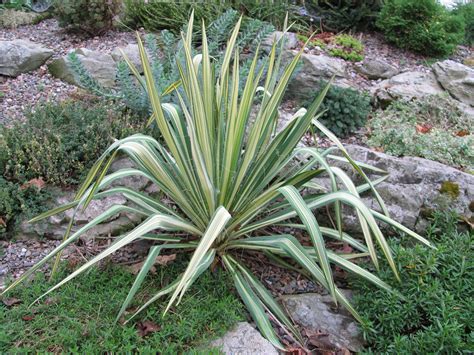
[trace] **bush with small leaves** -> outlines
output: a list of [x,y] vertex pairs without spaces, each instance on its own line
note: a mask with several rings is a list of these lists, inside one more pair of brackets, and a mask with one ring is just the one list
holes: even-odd
[[33,216],[44,211],[48,208],[47,201],[50,197],[50,193],[33,184],[26,183],[22,185],[8,181],[0,176],[0,239],[9,237],[9,233],[18,221],[21,219],[35,217]]
[[383,7],[378,20],[377,25],[381,30],[389,41],[400,47],[412,50],[428,56],[440,57],[449,55],[455,50],[456,46],[462,42],[464,35],[464,29],[465,25],[462,17],[453,15],[435,0],[388,0]]
[[59,22],[60,26],[73,31],[78,31],[93,36],[98,35],[112,28],[113,24],[113,20],[120,10],[121,4],[121,0],[110,0],[106,1],[102,0],[54,0],[55,15]]
[[141,119],[126,113],[110,104],[100,104],[66,102],[58,104],[51,103],[38,107],[27,114],[26,123],[19,122],[10,127],[0,127],[0,165],[3,169],[3,176],[12,181],[20,183],[36,178],[42,178],[47,184],[64,185],[77,183],[84,172],[100,155],[104,148],[108,146],[115,139],[119,139],[129,134],[139,131],[144,125]]
[[465,34],[463,43],[470,46],[474,46],[474,2],[463,3],[459,2],[454,9],[453,12],[454,15],[459,16],[463,18],[465,23]]
[[377,17],[385,0],[308,0],[304,2],[311,15],[313,15],[321,20],[321,24],[325,30],[337,32],[345,30],[365,30],[374,28]]
[[[370,102],[370,98],[366,93],[362,94],[355,90],[350,88],[344,88],[332,86],[329,90],[322,104],[322,109],[326,110],[319,120],[332,131],[339,136],[346,136],[351,133],[364,126],[371,109]],[[324,87],[324,83],[320,83],[320,88]],[[315,94],[318,95],[320,91]]]

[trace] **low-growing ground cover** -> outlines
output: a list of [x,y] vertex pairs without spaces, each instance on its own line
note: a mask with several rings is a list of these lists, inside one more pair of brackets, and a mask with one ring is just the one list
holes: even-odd
[[386,153],[398,156],[416,156],[440,162],[452,166],[463,167],[468,171],[474,169],[474,138],[472,130],[474,119],[462,113],[451,98],[445,96],[432,96],[407,102],[399,101],[394,102],[384,111],[379,111],[369,123],[370,135],[367,142],[370,146],[382,148]]
[[[207,272],[192,287],[179,308],[173,309],[162,320],[161,315],[167,301],[157,302],[140,317],[124,325],[115,321],[117,311],[135,277],[127,267],[108,264],[94,269],[45,300],[29,308],[29,304],[68,273],[68,265],[64,265],[61,271],[53,281],[48,281],[44,275],[40,274],[26,287],[19,288],[0,304],[0,353],[19,352],[74,352],[91,354],[95,353],[139,351],[143,353],[157,353],[172,354],[181,353],[205,346],[207,341],[221,335],[239,321],[245,318],[242,304],[233,291],[227,276],[222,271]],[[182,265],[182,261],[178,261],[167,266],[157,266],[156,274],[149,278],[138,297],[142,300],[147,299],[153,290],[165,286],[177,276]],[[20,303],[6,306],[17,299]]]
[[[469,353],[474,347],[474,330],[471,323],[474,318],[474,237],[472,230],[461,232],[457,230],[457,214],[437,211],[434,215],[434,219],[427,233],[427,238],[435,244],[437,250],[417,245],[406,239],[393,238],[390,242],[397,259],[397,265],[402,279],[397,288],[406,300],[402,300],[391,294],[376,289],[359,279],[354,284],[356,306],[366,320],[365,336],[368,342],[366,353],[380,354],[385,353],[402,354]],[[384,264],[378,275],[387,282],[393,285],[398,285],[389,270],[388,266]]]

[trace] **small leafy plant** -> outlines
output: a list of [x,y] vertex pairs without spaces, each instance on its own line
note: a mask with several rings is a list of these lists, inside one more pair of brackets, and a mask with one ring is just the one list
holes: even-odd
[[361,42],[352,36],[347,34],[342,34],[334,37],[333,43],[334,47],[329,50],[329,53],[333,56],[343,58],[343,59],[355,62],[360,61],[364,59],[364,48]]
[[[149,253],[118,313],[117,320],[124,315],[158,255],[168,249],[189,251],[189,261],[181,274],[148,299],[128,320],[134,317],[160,298],[169,297],[164,313],[168,313],[171,306],[179,303],[196,280],[208,269],[222,268],[232,277],[236,289],[262,334],[279,349],[284,349],[269,320],[276,319],[298,342],[302,341],[299,332],[271,294],[246,266],[248,253],[266,253],[283,265],[293,264],[326,288],[336,303],[345,307],[360,321],[360,316],[334,282],[331,263],[367,279],[390,292],[391,287],[353,262],[352,258],[361,254],[340,256],[326,247],[326,239],[343,240],[372,261],[378,268],[377,244],[398,280],[399,275],[390,249],[375,220],[387,223],[428,245],[428,241],[390,218],[382,201],[374,186],[385,177],[372,182],[359,165],[352,160],[336,137],[318,121],[321,103],[329,87],[325,88],[306,109],[299,110],[281,130],[275,131],[279,118],[278,109],[302,51],[284,68],[280,68],[281,54],[277,56],[277,43],[273,44],[267,64],[257,70],[258,52],[254,56],[241,94],[239,94],[240,70],[239,51],[236,46],[241,20],[233,29],[218,72],[209,52],[206,28],[202,27],[202,50],[193,57],[192,15],[183,42],[184,57],[180,68],[180,86],[176,88],[179,105],[161,102],[143,43],[138,41],[146,85],[153,111],[153,118],[161,135],[160,142],[151,136],[137,134],[114,142],[94,164],[74,200],[37,217],[33,222],[70,209],[86,209],[91,200],[118,193],[130,200],[131,204],[113,206],[71,235],[67,233],[62,243],[43,259],[5,289],[4,295],[56,256],[56,261],[62,250],[75,241],[86,231],[117,213],[126,212],[143,216],[143,222],[129,232],[117,238],[110,246],[81,266],[44,294],[41,298],[67,283],[122,247],[141,239],[153,240]],[[333,141],[343,154],[343,158],[331,155],[332,148],[322,151],[315,148],[296,148],[312,123]],[[166,202],[125,187],[111,185],[115,180],[132,175],[144,176],[156,184],[166,198]],[[341,204],[347,204],[355,209],[364,233],[365,245],[342,231]],[[308,233],[312,243],[303,245],[291,233],[278,233],[274,227],[285,225],[295,218],[302,222],[295,225]],[[365,180],[364,184],[356,186],[342,170],[329,165],[331,159],[341,159],[355,168]],[[317,220],[320,213],[312,211],[334,205],[337,228],[321,227]],[[106,174],[119,153],[128,156],[137,167]],[[384,214],[364,206],[359,194],[365,191],[373,192]],[[323,193],[311,182],[317,177],[327,173],[332,182],[330,192]],[[304,188],[312,191],[303,198],[300,193]],[[252,108],[257,105],[257,115],[251,118]],[[338,182],[345,186],[340,191]]]
[[379,111],[369,123],[370,133],[368,144],[375,147],[381,147],[387,153],[398,156],[417,156],[433,160],[453,166],[464,167],[471,171],[474,167],[474,152],[472,148],[474,144],[474,136],[471,130],[474,125],[474,120],[462,112],[451,98],[447,96],[429,96],[408,102],[402,101],[393,103],[384,111]]
[[[326,94],[325,99],[320,108],[325,111],[318,120],[326,126],[326,127],[338,136],[346,136],[351,133],[362,127],[366,124],[368,116],[371,110],[370,99],[369,95],[360,93],[354,89],[331,86]],[[320,83],[320,90],[315,94],[318,95],[323,89],[326,83]]]

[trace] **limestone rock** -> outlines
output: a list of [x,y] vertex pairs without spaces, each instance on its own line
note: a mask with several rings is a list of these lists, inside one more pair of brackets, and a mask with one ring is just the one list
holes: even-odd
[[353,352],[358,352],[362,350],[364,344],[361,332],[356,322],[349,313],[342,306],[338,309],[335,309],[334,301],[330,295],[323,296],[319,294],[301,294],[295,295],[283,296],[282,300],[292,319],[306,329],[317,332],[323,333],[318,339],[324,346],[332,350],[347,349]]
[[385,105],[395,100],[412,100],[410,99],[432,95],[441,94],[444,90],[438,83],[434,74],[430,72],[404,72],[406,73],[399,74],[381,82],[372,89],[372,93],[375,97],[377,102],[382,105]]
[[235,327],[235,328],[228,332],[221,338],[214,341],[208,346],[211,348],[220,348],[223,353],[227,355],[238,355],[236,354],[245,355],[277,355],[278,353],[275,347],[259,333],[260,332],[246,322],[240,322]]
[[301,66],[298,70],[295,77],[290,82],[287,94],[292,98],[297,99],[307,99],[313,97],[318,88],[318,84],[322,81],[327,81],[331,79],[331,77],[335,76],[335,80],[334,85],[344,87],[350,87],[349,83],[346,79],[346,69],[347,65],[344,60],[324,55],[302,54],[301,59]]
[[471,106],[474,106],[474,69],[460,63],[450,60],[447,60],[435,63],[432,67],[438,81],[445,90],[449,92],[450,95],[462,102]]
[[52,56],[53,51],[38,44],[25,40],[20,39],[12,41],[0,41],[0,75],[15,77],[21,74],[37,69],[46,62],[46,60]]
[[139,48],[137,44],[128,44],[124,47],[118,47],[114,49],[111,53],[111,55],[114,61],[118,62],[124,60],[124,55],[132,62],[140,73],[143,73],[143,68],[141,64],[140,56],[139,52]]
[[[49,217],[48,219],[31,224],[25,221],[20,224],[15,234],[15,239],[32,239],[45,237],[51,239],[62,239],[70,221],[73,215],[72,209],[63,213]],[[131,229],[142,220],[142,217],[135,214],[122,212],[111,216],[100,224],[94,227],[85,233],[83,237],[99,237],[115,236]],[[120,194],[114,194],[101,199],[92,200],[85,211],[79,210],[75,216],[75,221],[72,231],[74,232],[113,206],[129,204],[124,196]],[[126,176],[114,182],[111,186],[124,186],[136,191],[143,191],[153,186],[147,179],[141,176]],[[74,196],[74,191],[61,191],[54,193],[58,196],[51,201],[51,206],[55,207],[63,205],[73,200]],[[119,159],[111,165],[111,172],[123,169],[134,167],[132,162],[128,159]]]
[[388,79],[398,74],[399,70],[394,66],[381,60],[375,59],[366,59],[359,65],[355,66],[355,69],[365,76],[369,79],[373,80],[380,79]]
[[[271,48],[273,44],[274,41],[278,41],[283,37],[284,33],[281,31],[276,31],[270,35],[265,39],[263,40],[262,45],[263,50],[267,51],[268,52]],[[296,34],[291,32],[287,32],[285,35],[285,42],[284,49],[295,49],[298,45],[298,40]]]
[[464,59],[463,64],[472,68],[474,68],[474,55],[469,57],[468,57]]
[[[81,48],[74,51],[85,68],[89,73],[98,83],[107,88],[112,88],[115,86],[116,68],[115,62],[111,55],[96,51],[90,50],[86,48]],[[49,70],[52,75],[64,81],[74,85],[80,86],[80,85],[75,75],[70,66],[70,61],[67,55],[53,61],[48,67]]]
[[[355,145],[347,145],[346,148],[353,159],[387,171],[390,176],[376,187],[384,201],[392,218],[407,227],[420,233],[424,232],[429,222],[428,218],[433,211],[442,208],[452,208],[465,218],[474,222],[474,175],[469,174],[437,162],[417,157],[395,157],[382,153],[373,151],[367,148]],[[345,226],[348,231],[360,231],[357,219],[352,209],[348,208],[344,210],[345,220]],[[363,183],[359,176],[346,164],[335,162],[333,164],[342,167],[357,183]],[[369,193],[364,193],[363,198],[366,205],[375,210],[380,210],[378,204]],[[386,224],[382,224],[381,228],[387,228]],[[376,178],[375,174],[372,179]]]

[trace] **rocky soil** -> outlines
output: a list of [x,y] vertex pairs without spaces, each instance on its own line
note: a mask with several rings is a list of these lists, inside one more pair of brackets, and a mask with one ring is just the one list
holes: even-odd
[[129,43],[135,42],[135,36],[134,32],[110,31],[99,37],[86,38],[76,34],[67,33],[59,27],[56,19],[47,19],[35,25],[20,26],[14,29],[7,29],[3,28],[0,32],[0,41],[10,41],[18,39],[25,39],[53,50],[54,54],[46,63],[36,70],[28,73],[24,73],[15,78],[0,76],[0,124],[7,124],[24,117],[24,110],[42,102],[64,100],[79,90],[76,86],[68,84],[52,76],[47,69],[47,64],[55,59],[68,54],[73,49],[85,47],[91,49],[108,53],[118,46],[124,46]]

